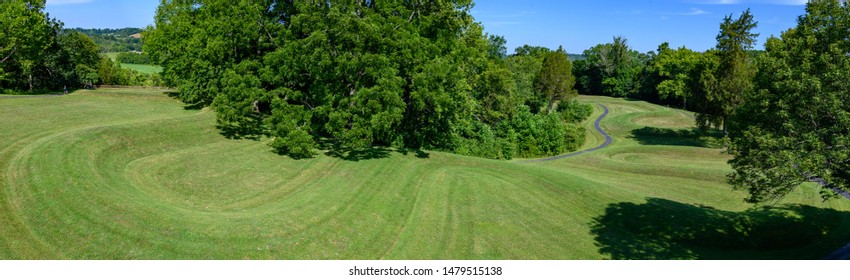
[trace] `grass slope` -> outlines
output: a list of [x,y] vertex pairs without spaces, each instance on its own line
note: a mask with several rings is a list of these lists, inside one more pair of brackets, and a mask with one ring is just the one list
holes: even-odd
[[[158,91],[111,89],[77,92],[64,97],[29,99],[0,99],[0,197],[0,258],[7,259],[566,259],[819,258],[844,244],[850,230],[850,203],[841,200],[820,202],[813,186],[805,186],[777,207],[752,209],[724,181],[728,156],[713,148],[710,139],[688,134],[692,121],[685,113],[646,103],[599,97],[582,97],[580,101],[606,104],[612,112],[602,125],[615,138],[611,148],[563,160],[531,164],[486,160],[436,152],[414,152],[374,149],[297,161],[273,154],[262,140],[228,140],[219,134],[210,110],[187,110]],[[589,132],[587,148],[603,142],[600,136]]]
[[[136,64],[120,63],[121,67],[127,69],[133,70],[141,73],[148,74],[154,74],[162,72],[162,67],[160,66],[154,65]],[[106,56],[115,61],[119,52],[111,52],[109,53],[105,53]]]
[[137,64],[133,64],[121,63],[121,67],[127,69],[133,70],[141,73],[148,74],[154,74],[162,72],[162,68],[161,66],[153,65]]

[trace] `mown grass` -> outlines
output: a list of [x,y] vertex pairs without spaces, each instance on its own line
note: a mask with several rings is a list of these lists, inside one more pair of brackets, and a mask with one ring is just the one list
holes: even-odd
[[162,68],[161,66],[153,65],[137,64],[133,64],[121,63],[121,67],[127,69],[133,70],[141,73],[148,74],[154,74],[162,72]]
[[[122,68],[133,70],[141,73],[148,74],[154,74],[162,72],[162,67],[155,65],[137,64],[119,63]],[[106,56],[115,61],[119,52],[111,52],[109,53],[105,53]]]
[[[675,141],[694,122],[683,113],[646,103],[599,97],[581,97],[582,102],[606,104],[612,111],[602,125],[615,138],[612,147],[564,160],[531,164],[486,160],[437,152],[382,149],[322,153],[314,159],[295,160],[271,153],[263,140],[231,140],[221,135],[209,110],[188,110],[161,92],[133,89],[103,89],[96,91],[80,91],[64,97],[28,99],[0,99],[0,197],[0,258],[7,259],[616,259],[766,258],[793,259],[821,258],[845,243],[850,229],[850,203],[840,200],[820,202],[814,186],[805,185],[776,207],[751,209],[725,182],[728,155],[699,143]],[[674,132],[652,134],[656,143],[646,143],[634,134],[646,124]],[[588,148],[605,141],[597,133],[588,133]],[[591,119],[602,113],[598,107]]]

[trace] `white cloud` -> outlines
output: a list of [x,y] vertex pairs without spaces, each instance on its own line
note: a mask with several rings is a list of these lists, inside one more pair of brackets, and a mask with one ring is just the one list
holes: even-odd
[[661,15],[666,16],[695,16],[711,14],[711,12],[708,12],[704,10],[696,8],[692,8],[689,12],[665,13],[660,13]]
[[692,16],[701,15],[710,14],[710,13],[700,9],[694,8],[692,8],[690,12],[680,14],[683,15]]
[[94,1],[92,0],[47,0],[45,5],[52,6],[65,5],[78,4],[89,3]]

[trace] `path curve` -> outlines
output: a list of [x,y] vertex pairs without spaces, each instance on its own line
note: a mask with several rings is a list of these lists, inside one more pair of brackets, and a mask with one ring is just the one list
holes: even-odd
[[[594,126],[597,131],[605,137],[605,142],[597,147],[581,151],[569,153],[552,157],[543,158],[519,161],[521,163],[531,163],[551,161],[576,156],[595,151],[607,147],[612,143],[612,139],[610,135],[603,131],[600,125],[601,121],[606,117],[609,112],[608,107],[598,103],[596,104],[604,109],[604,113],[596,119]],[[839,249],[823,258],[823,260],[846,260],[850,259],[850,243],[847,244]],[[840,195],[850,200],[850,192],[835,188],[830,188]],[[816,178],[811,181],[818,183],[825,188],[829,186],[822,179]],[[696,119],[696,117],[690,114],[685,114],[689,117]]]
[[551,161],[576,156],[595,151],[602,149],[610,145],[613,141],[612,137],[604,131],[602,129],[600,124],[603,119],[608,115],[609,109],[605,106],[598,103],[596,104],[604,109],[603,114],[598,117],[594,123],[595,130],[603,135],[605,139],[604,143],[596,147],[589,149],[581,151],[569,153],[551,157],[534,159],[519,161],[521,163],[531,163]]

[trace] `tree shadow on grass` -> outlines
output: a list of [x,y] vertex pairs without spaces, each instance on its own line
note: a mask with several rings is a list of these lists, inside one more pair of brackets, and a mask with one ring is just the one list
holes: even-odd
[[[200,110],[209,105],[203,102],[197,102],[199,103],[192,104],[188,104],[184,103],[184,110]],[[166,91],[163,93],[172,98],[180,100],[179,99],[179,93],[175,91]]]
[[430,158],[430,154],[426,152],[419,149],[400,148],[400,149],[395,150],[399,153],[406,156],[407,155],[411,153],[416,154],[414,155],[418,158],[425,159]]
[[215,125],[220,134],[229,139],[241,140],[244,139],[256,141],[260,140],[264,134],[261,120],[257,115],[244,120],[244,123],[221,124]]
[[356,148],[347,147],[337,143],[328,140],[320,142],[320,147],[326,151],[324,155],[348,161],[359,161],[377,159],[388,158],[393,151],[406,156],[412,153],[418,158],[425,159],[431,157],[428,153],[418,149],[413,149],[403,148],[395,149],[384,147],[372,146],[374,147]]
[[337,158],[348,161],[353,161],[355,162],[365,160],[379,159],[386,158],[390,156],[390,150],[386,148],[382,147],[353,148],[338,146],[332,148],[325,152],[325,155],[332,157]]
[[607,208],[605,214],[594,219],[590,226],[601,254],[609,255],[613,259],[663,259],[667,260],[688,259],[820,259],[847,242],[848,227],[840,224],[850,219],[850,213],[798,204],[775,207],[756,208],[742,212],[724,211],[705,206],[684,204],[659,198],[649,198],[645,204],[625,203],[610,204]]
[[697,128],[687,129],[675,129],[651,127],[643,127],[643,128],[632,130],[629,138],[637,140],[641,145],[661,145],[684,146],[688,146],[710,148],[721,148],[723,145],[722,136],[722,132],[716,131],[704,131]]
[[229,125],[225,126],[221,125],[215,125],[221,135],[229,139],[238,140],[244,140],[242,139],[257,141],[261,139],[262,135],[262,131],[259,129],[247,126],[241,126]]

